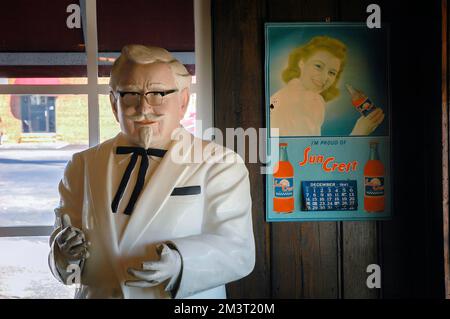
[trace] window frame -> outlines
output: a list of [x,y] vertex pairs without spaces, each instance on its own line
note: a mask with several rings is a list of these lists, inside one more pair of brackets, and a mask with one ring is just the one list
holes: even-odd
[[[97,12],[97,0],[82,1],[81,9],[83,17],[83,27],[86,40],[87,70],[87,84],[61,85],[30,85],[0,84],[0,95],[26,94],[55,95],[72,94],[83,94],[88,96],[88,121],[89,147],[97,145],[100,140],[99,113],[99,95],[108,95],[110,91],[109,84],[98,84],[98,67]],[[194,0],[195,62],[200,61],[202,63],[195,63],[196,69],[196,83],[191,85],[191,93],[195,93],[197,97],[197,119],[202,121],[202,131],[196,131],[196,135],[201,137],[206,129],[213,126],[213,101],[212,70],[211,7],[210,0]],[[40,225],[38,226],[0,226],[0,237],[19,237],[50,236],[54,226]],[[117,56],[120,53],[108,53]],[[185,53],[178,53],[177,56]]]

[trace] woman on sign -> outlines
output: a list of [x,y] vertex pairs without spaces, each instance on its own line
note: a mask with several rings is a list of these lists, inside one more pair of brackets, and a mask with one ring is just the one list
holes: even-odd
[[[306,44],[292,50],[289,56],[288,65],[282,73],[282,78],[286,85],[270,97],[270,127],[279,129],[279,136],[321,136],[321,129],[324,121],[326,109],[326,103],[339,96],[338,84],[346,63],[347,53],[347,48],[341,41],[327,36],[316,36]],[[384,116],[383,110],[379,108],[366,116],[361,116],[356,122],[350,135],[369,135],[382,123]]]

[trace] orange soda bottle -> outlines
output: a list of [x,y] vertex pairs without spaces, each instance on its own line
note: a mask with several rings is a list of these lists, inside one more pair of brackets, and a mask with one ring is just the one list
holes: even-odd
[[365,93],[354,88],[350,85],[346,83],[346,87],[351,97],[351,100],[353,105],[359,113],[360,113],[366,117],[367,116],[371,113],[377,109],[377,108],[368,97]]
[[368,160],[364,167],[364,210],[367,212],[380,212],[384,211],[385,204],[384,183],[384,164],[380,161],[378,151],[378,142],[372,141],[370,144],[370,155]]
[[288,160],[287,149],[288,143],[280,143],[279,145],[280,161],[276,164],[273,176],[274,193],[273,202],[273,210],[277,213],[292,213],[294,210],[294,170],[292,165]]

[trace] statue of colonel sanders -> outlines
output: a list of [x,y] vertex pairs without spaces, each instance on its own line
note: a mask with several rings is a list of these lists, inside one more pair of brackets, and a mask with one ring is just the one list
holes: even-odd
[[247,169],[241,157],[232,151],[215,143],[195,138],[180,125],[189,103],[191,77],[184,66],[165,49],[138,45],[127,45],[112,67],[110,82],[110,101],[115,118],[120,124],[121,132],[112,139],[74,155],[67,165],[59,186],[60,204],[55,210],[55,228],[50,240],[49,266],[54,276],[66,285],[74,266],[80,269],[80,283],[75,298],[226,298],[225,284],[248,275],[253,269],[255,261],[255,250],[252,224],[250,188]]

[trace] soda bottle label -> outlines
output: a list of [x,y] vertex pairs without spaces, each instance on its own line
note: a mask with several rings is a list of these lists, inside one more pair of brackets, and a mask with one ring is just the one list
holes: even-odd
[[362,103],[355,107],[362,115],[367,116],[377,108],[375,106],[369,98],[367,98]]
[[274,189],[275,187],[274,196],[276,198],[289,198],[293,197],[293,188],[294,190],[293,183],[293,177],[289,178],[288,177],[285,177],[281,178],[274,178]]
[[384,177],[365,177],[365,194],[366,196],[377,197],[384,196]]

